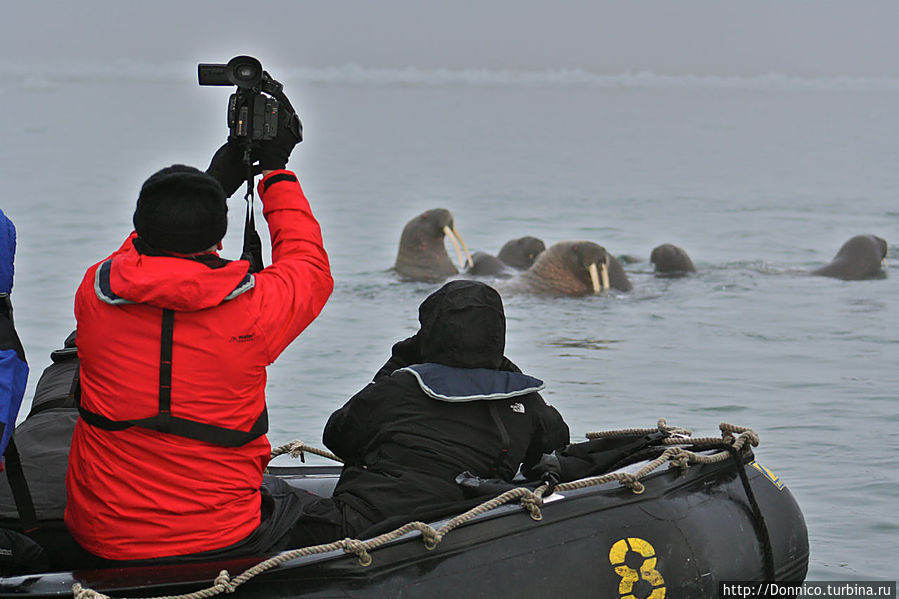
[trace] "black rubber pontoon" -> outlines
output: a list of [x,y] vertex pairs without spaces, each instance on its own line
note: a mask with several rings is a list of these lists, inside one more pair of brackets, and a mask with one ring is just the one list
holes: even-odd
[[[506,504],[478,516],[450,532],[432,551],[425,548],[420,532],[411,532],[370,552],[371,564],[363,566],[357,556],[340,550],[292,559],[242,583],[230,597],[243,598],[463,597],[595,597],[633,599],[692,599],[718,596],[719,581],[759,581],[774,578],[781,582],[802,582],[808,566],[808,535],[802,514],[790,491],[747,453],[739,464],[733,459],[681,469],[658,470],[641,479],[646,490],[640,495],[616,482],[558,493],[545,499],[541,520],[535,521],[519,503]],[[0,578],[0,597],[71,597],[74,584],[114,597],[148,597],[188,593],[211,587],[222,569],[235,576],[270,556],[222,562],[61,572]],[[288,483],[329,495],[339,473],[338,467],[302,466],[270,469]],[[645,462],[625,468],[634,473]]]

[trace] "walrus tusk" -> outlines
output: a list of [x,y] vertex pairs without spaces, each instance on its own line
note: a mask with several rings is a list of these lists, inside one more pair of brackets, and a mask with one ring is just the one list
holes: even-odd
[[464,264],[459,244],[457,240],[456,235],[452,229],[447,225],[443,229],[445,236],[449,238],[453,245],[455,249],[460,266],[460,268],[464,268]]
[[599,294],[602,290],[602,284],[600,280],[597,268],[596,263],[591,263],[587,268],[590,275],[591,280],[594,294]]
[[459,261],[460,269],[464,269],[466,261],[462,258],[462,249],[464,249],[469,267],[473,267],[473,261],[466,245],[460,234],[455,229],[451,229],[447,224],[443,230],[446,236],[449,237],[455,249]]
[[885,257],[884,259],[883,257],[882,262],[882,266],[883,268],[887,268],[888,267],[888,263]]
[[[466,244],[461,236],[459,232],[454,229],[453,230],[454,233],[462,247],[466,256],[469,267],[473,267],[473,260],[468,249]],[[461,258],[460,263],[461,265]]]
[[610,282],[608,269],[609,258],[607,254],[604,259],[600,273],[601,275],[601,282],[604,289],[610,289]]

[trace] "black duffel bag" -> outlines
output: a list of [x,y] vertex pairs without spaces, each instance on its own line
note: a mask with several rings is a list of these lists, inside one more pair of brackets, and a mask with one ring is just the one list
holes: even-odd
[[[65,481],[71,440],[78,415],[74,394],[74,386],[79,367],[74,331],[66,340],[63,348],[50,353],[51,363],[43,372],[36,386],[30,413],[16,428],[4,460],[4,473],[0,477],[0,545],[11,552],[6,555],[0,550],[0,570],[8,574],[42,570],[70,562],[72,557],[83,552],[69,536],[64,523],[66,496]],[[40,555],[36,549],[45,549],[46,555]]]

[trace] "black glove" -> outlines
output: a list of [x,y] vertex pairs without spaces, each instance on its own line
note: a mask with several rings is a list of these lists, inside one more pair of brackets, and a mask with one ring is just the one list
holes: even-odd
[[247,179],[246,166],[243,161],[243,150],[238,143],[229,140],[216,151],[206,172],[220,183],[227,197],[233,195]]
[[259,164],[262,170],[276,170],[285,168],[289,157],[294,147],[302,141],[302,123],[284,94],[279,90],[273,95],[279,102],[278,129],[274,139],[260,142],[253,156],[259,159]]

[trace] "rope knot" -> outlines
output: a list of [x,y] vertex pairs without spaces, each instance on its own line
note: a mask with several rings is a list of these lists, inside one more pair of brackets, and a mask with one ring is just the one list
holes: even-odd
[[749,442],[752,446],[758,446],[760,439],[757,433],[753,429],[746,427],[742,427],[723,422],[719,424],[719,428],[722,433],[722,437],[727,440],[728,438],[733,444],[734,433],[740,434],[740,439],[744,439]]
[[227,570],[221,570],[220,572],[214,581],[213,587],[220,592],[232,593],[236,590],[231,583],[231,579]]
[[435,549],[442,539],[442,535],[430,527],[420,529],[425,547],[428,551]]
[[299,440],[295,440],[288,444],[288,452],[291,457],[300,459],[302,463],[305,463],[305,452],[306,444]]
[[683,470],[689,467],[691,457],[691,453],[680,448],[675,447],[669,457],[669,468],[677,468]]
[[350,538],[345,538],[342,543],[344,551],[348,553],[352,553],[356,555],[359,561],[360,565],[364,567],[369,565],[372,563],[372,559],[364,543],[356,539]]
[[72,588],[74,599],[110,599],[109,596],[100,593],[88,588],[83,588],[80,583],[75,583]]
[[692,430],[675,426],[669,426],[665,418],[660,418],[657,423],[657,428],[659,432],[688,437],[692,435]]
[[436,530],[429,525],[419,521],[408,523],[405,527],[397,530],[401,530],[404,528],[419,531],[421,535],[424,546],[428,551],[435,549],[438,544],[442,541],[443,535],[441,531]]
[[681,457],[671,460],[669,468],[676,468],[682,470],[686,470],[689,466],[689,459],[686,457]]
[[539,495],[535,493],[529,493],[520,497],[520,502],[525,509],[527,509],[532,519],[536,521],[542,520],[542,512],[540,508],[543,504],[543,498]]
[[638,495],[643,493],[645,489],[644,485],[632,474],[628,473],[622,473],[620,480],[622,485],[628,487],[633,493]]
[[270,460],[286,453],[295,459],[298,458],[305,464],[305,455],[307,452],[327,458],[342,463],[343,460],[331,452],[311,446],[299,440],[295,440],[273,449],[270,455]]

